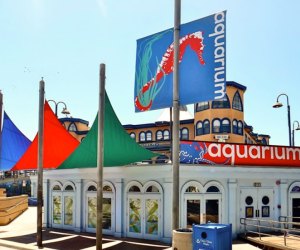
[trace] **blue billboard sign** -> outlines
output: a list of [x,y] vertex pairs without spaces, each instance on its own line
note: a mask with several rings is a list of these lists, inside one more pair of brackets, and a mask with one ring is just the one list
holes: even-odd
[[[179,87],[180,105],[183,105],[212,100],[225,98],[226,83],[226,10],[185,24],[180,25],[179,56]],[[136,112],[172,107],[173,93],[173,65],[174,57],[173,28],[137,40],[136,66],[135,77],[134,100]]]

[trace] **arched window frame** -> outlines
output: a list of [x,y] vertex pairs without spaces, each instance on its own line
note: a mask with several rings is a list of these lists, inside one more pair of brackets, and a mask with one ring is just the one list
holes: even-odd
[[238,122],[235,118],[232,122],[232,130],[233,134],[238,134]]
[[146,140],[146,133],[143,131],[139,133],[139,141],[141,142],[145,142]]
[[180,136],[181,134],[180,139],[183,140],[189,140],[189,132],[188,128],[185,127],[181,129],[181,131]]
[[146,133],[146,141],[149,141],[147,142],[152,141],[152,133],[149,129]]
[[200,102],[196,104],[196,112],[198,112],[209,109],[210,105],[209,107],[209,102],[207,101],[205,102]]
[[130,135],[131,138],[135,140],[136,138],[136,134],[133,132],[131,132]]
[[218,100],[212,101],[212,108],[215,109],[230,109],[230,101],[227,95],[227,93],[225,97],[225,98]]
[[169,129],[168,131],[167,129],[163,131],[163,140],[170,140],[170,134]]
[[73,122],[69,124],[68,129],[69,132],[76,132],[77,131],[77,127],[75,123]]
[[219,118],[215,118],[214,120],[213,118],[212,125],[212,133],[221,133],[221,120]]
[[231,133],[231,124],[229,119],[228,118],[224,118],[223,120],[222,118],[221,125],[221,132],[224,133]]
[[237,126],[238,130],[238,134],[241,135],[243,135],[243,122],[242,121],[238,121],[238,125]]
[[156,133],[156,141],[160,141],[163,140],[163,134],[162,130],[157,130]]
[[202,121],[198,121],[196,124],[196,136],[203,135],[204,131],[203,133],[203,122]]
[[241,97],[238,91],[237,90],[233,98],[232,104],[232,108],[239,111],[243,111],[243,105]]
[[210,121],[207,119],[203,121],[203,134],[210,134]]

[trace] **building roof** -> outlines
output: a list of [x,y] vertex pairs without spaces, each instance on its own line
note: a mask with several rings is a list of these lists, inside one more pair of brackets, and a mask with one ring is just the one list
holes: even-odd
[[233,86],[241,90],[246,91],[247,87],[234,81],[226,81],[226,85],[229,86]]

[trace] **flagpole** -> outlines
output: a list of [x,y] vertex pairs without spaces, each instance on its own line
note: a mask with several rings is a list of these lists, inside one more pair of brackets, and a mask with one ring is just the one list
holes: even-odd
[[2,167],[2,134],[3,126],[2,128],[3,123],[2,120],[3,104],[3,95],[1,89],[0,92],[0,173],[2,170],[1,171]]
[[43,248],[42,239],[42,216],[43,194],[43,155],[44,133],[44,84],[43,77],[39,83],[39,112],[38,133],[38,174],[37,195],[37,245],[39,249]]
[[98,130],[98,145],[97,168],[97,215],[96,238],[96,250],[102,250],[102,219],[103,213],[102,209],[103,203],[103,174],[104,152],[104,131],[105,97],[105,64],[100,64],[100,70],[99,93],[99,97]]
[[175,0],[174,17],[174,54],[173,89],[173,119],[172,142],[172,151],[173,173],[173,180],[172,209],[172,230],[178,229],[179,225],[179,46],[180,18],[181,0]]

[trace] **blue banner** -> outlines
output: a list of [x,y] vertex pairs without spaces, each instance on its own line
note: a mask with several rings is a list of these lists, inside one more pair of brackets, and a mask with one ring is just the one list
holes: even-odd
[[[225,11],[188,23],[180,25],[179,58],[179,87],[180,105],[190,104],[205,101],[220,99],[224,98],[226,91],[226,18],[226,11]],[[173,28],[172,28],[138,40],[137,41],[136,65],[135,78],[134,100],[136,112],[172,107],[173,93],[173,63],[174,59]]]

